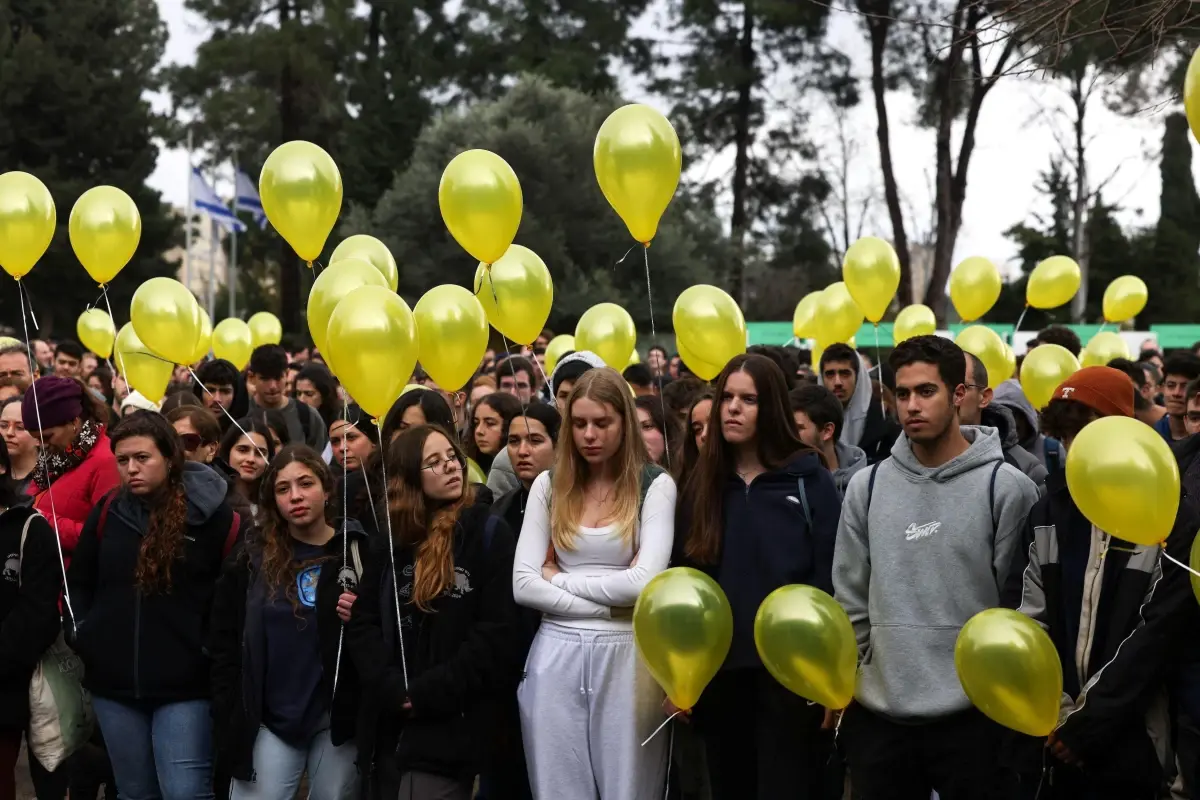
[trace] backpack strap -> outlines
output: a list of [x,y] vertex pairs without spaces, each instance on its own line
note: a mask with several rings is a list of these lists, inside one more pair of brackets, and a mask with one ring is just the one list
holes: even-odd
[[22,577],[23,551],[29,529],[33,518],[42,516],[39,512],[34,511],[33,513],[30,513],[23,525],[19,541],[18,566],[18,586],[21,587]]
[[117,490],[115,489],[104,496],[101,502],[101,507],[96,529],[96,536],[97,542],[102,541],[109,511],[114,501]]
[[496,514],[488,514],[486,519],[483,533],[484,551],[489,552],[495,534],[499,518]]
[[224,543],[222,554],[223,558],[227,558],[234,548],[238,537],[240,526],[240,514],[235,511],[232,514],[231,524]]
[[868,488],[868,495],[866,509],[869,512],[877,472],[882,462],[877,462],[876,464],[872,465],[869,477]]
[[1062,449],[1059,441],[1050,437],[1046,437],[1043,444],[1043,449],[1047,468],[1049,472],[1056,472],[1062,467]]
[[997,523],[995,519],[995,491],[997,475],[1004,462],[1000,461],[995,464],[990,480],[989,489],[989,502],[990,516],[993,522],[993,529]]
[[[797,478],[798,492],[798,496],[806,522],[811,529],[812,521],[811,511],[804,483],[803,476]],[[874,474],[871,475],[873,480]]]

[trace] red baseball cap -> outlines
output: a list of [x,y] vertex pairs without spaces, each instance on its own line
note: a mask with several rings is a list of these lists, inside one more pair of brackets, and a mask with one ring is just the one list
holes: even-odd
[[1132,417],[1134,413],[1134,394],[1136,390],[1132,381],[1127,374],[1117,369],[1105,366],[1091,366],[1080,369],[1065,380],[1055,391],[1052,399],[1068,400],[1084,404],[1102,416],[1121,416]]

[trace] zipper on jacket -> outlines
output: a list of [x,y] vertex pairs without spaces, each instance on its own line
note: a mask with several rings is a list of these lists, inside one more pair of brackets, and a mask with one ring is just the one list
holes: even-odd
[[134,693],[135,699],[141,699],[140,684],[140,622],[141,600],[141,591],[135,587],[134,643],[133,654],[133,665]]
[[1100,551],[1096,560],[1095,569],[1085,590],[1084,609],[1087,613],[1087,627],[1080,632],[1084,635],[1083,646],[1077,657],[1077,669],[1080,673],[1078,677],[1081,689],[1088,683],[1087,671],[1092,647],[1094,642],[1100,598],[1100,593],[1097,589],[1097,580],[1102,584],[1105,565],[1105,560],[1111,539],[1110,535],[1093,527],[1093,531],[1099,532],[1101,537]]

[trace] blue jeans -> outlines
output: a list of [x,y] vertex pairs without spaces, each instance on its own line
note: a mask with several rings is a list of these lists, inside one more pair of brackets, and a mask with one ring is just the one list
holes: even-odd
[[328,727],[324,727],[313,735],[307,743],[299,746],[288,744],[264,726],[259,729],[253,750],[254,781],[232,780],[230,800],[290,800],[295,797],[302,777],[308,771],[310,800],[350,800],[357,796],[359,782],[356,764],[357,748],[353,741],[335,747],[332,744]]
[[93,707],[107,745],[120,800],[212,800],[214,796],[212,782],[212,729],[208,700],[200,700],[154,705],[129,704],[93,695]]

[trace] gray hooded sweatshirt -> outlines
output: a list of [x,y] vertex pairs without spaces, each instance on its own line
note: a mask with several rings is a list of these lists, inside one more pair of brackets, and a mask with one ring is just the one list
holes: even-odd
[[1014,416],[1021,414],[1035,433],[1031,438],[1016,442],[1044,466],[1048,468],[1045,455],[1045,436],[1039,432],[1040,428],[1037,412],[1025,395],[1017,379],[1008,379],[1000,384],[994,391],[992,405],[998,405],[1008,409]]
[[1045,465],[1026,450],[1018,442],[1018,435],[1012,412],[1005,406],[994,403],[982,411],[982,426],[991,427],[996,429],[1001,441],[1002,450],[1008,463],[1016,467],[1039,487],[1039,491],[1043,494],[1048,471]]
[[840,497],[844,497],[851,478],[859,471],[867,466],[867,457],[865,452],[859,447],[838,442],[835,446],[835,451],[839,467],[833,471],[834,481]]
[[[956,713],[972,706],[961,687],[954,665],[954,648],[960,628],[976,613],[1000,605],[1000,590],[1021,537],[1026,516],[1039,497],[1035,485],[1017,469],[1005,463],[996,429],[967,427],[961,431],[970,444],[965,453],[938,467],[924,467],[912,452],[908,438],[902,435],[892,449],[892,457],[852,478],[843,503],[833,562],[835,596],[848,613],[855,632],[861,661],[855,698],[868,710],[895,718],[920,722]],[[872,471],[875,475],[873,491],[868,492]]]
[[844,409],[844,417],[839,442],[857,447],[863,436],[867,417],[873,397],[873,389],[868,370],[863,357],[858,355],[859,362],[857,367],[856,386],[849,402]]

